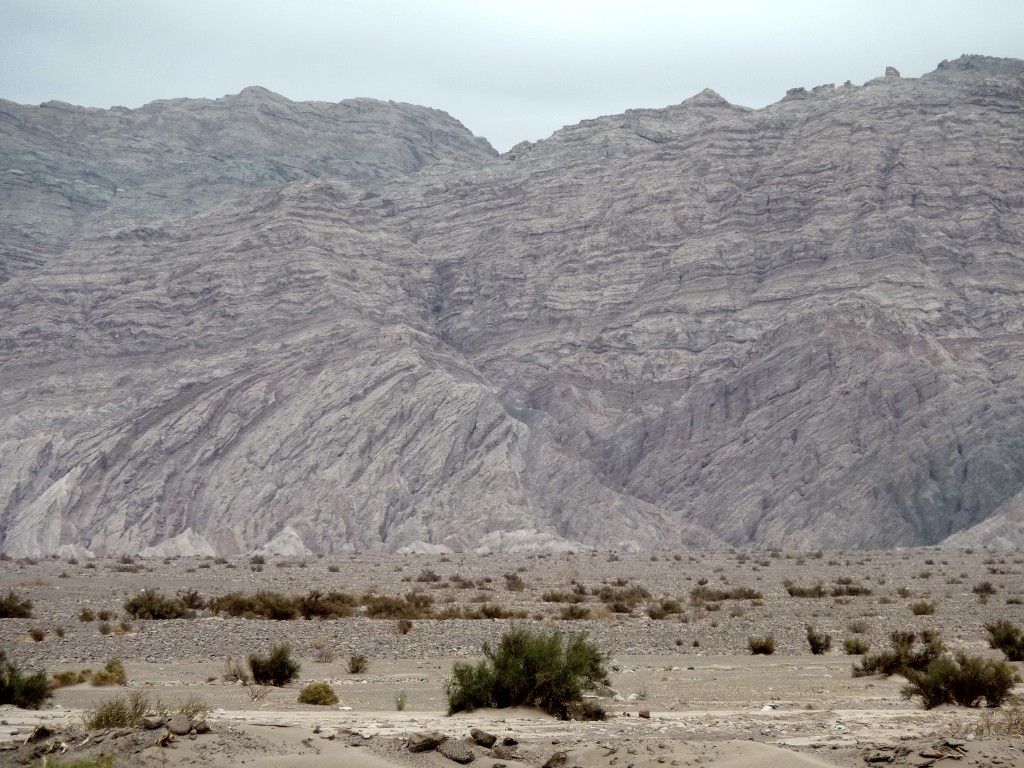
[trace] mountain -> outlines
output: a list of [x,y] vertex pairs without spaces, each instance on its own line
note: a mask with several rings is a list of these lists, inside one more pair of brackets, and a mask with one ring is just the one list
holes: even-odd
[[673,107],[588,120],[500,156],[440,111],[362,100],[335,105],[295,103],[256,88],[215,102],[176,100],[129,111],[0,105],[6,237],[0,288],[0,550],[12,556],[48,554],[76,544],[98,553],[296,551],[554,546],[843,548],[909,546],[962,540],[1023,541],[1015,499],[1024,491],[1024,410],[1020,406],[1024,317],[1024,62],[967,55],[915,80],[889,72],[865,84],[797,89],[760,111],[731,105],[709,89]]

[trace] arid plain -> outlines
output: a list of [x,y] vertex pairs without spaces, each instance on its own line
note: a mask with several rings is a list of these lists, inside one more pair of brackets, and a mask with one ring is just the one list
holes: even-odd
[[[81,726],[84,712],[126,689],[81,683],[58,689],[51,704],[38,711],[8,709],[2,714],[7,745],[24,740],[38,722],[45,723],[69,749],[64,758],[124,753],[121,764],[310,765],[453,764],[436,752],[413,756],[404,746],[409,733],[432,730],[465,742],[481,765],[541,765],[564,750],[567,765],[862,765],[866,759],[915,766],[956,759],[969,764],[1024,765],[1021,712],[1015,698],[998,710],[943,707],[931,710],[901,696],[903,678],[850,674],[858,656],[845,654],[843,641],[855,638],[880,651],[893,630],[938,630],[949,649],[1000,658],[987,644],[986,624],[1001,619],[1024,621],[1024,557],[1003,551],[929,548],[880,552],[690,552],[416,556],[384,555],[296,559],[269,557],[260,565],[247,558],[4,561],[0,587],[32,600],[33,618],[0,620],[3,648],[22,669],[99,670],[110,658],[123,660],[128,687],[167,704],[197,696],[209,709],[210,734],[181,736],[168,747],[153,746],[161,732],[90,733]],[[481,645],[518,625],[586,634],[608,655],[611,689],[601,701],[610,717],[602,722],[559,722],[536,710],[484,710],[447,717],[444,684],[455,660],[481,658]],[[275,620],[225,616],[200,607],[192,619],[137,620],[123,606],[143,588],[205,600],[235,592],[250,595],[263,590],[294,596],[342,591],[356,599],[352,617],[327,620]],[[298,682],[261,692],[223,679],[228,659],[241,660],[286,641],[302,665]],[[365,595],[390,596],[422,607],[403,634],[394,614],[374,607]],[[299,688],[311,681],[328,681],[340,703],[323,707],[297,703]],[[471,726],[519,742],[498,756],[468,739]],[[807,626],[831,636],[831,648],[821,656],[810,654]],[[773,637],[775,654],[752,656],[747,643],[750,637]],[[41,748],[38,744],[0,752],[0,760],[16,764]],[[349,673],[349,657],[362,654],[369,664],[361,674]],[[803,588],[822,597],[794,597]],[[503,615],[507,618],[436,618]],[[369,618],[371,609],[389,618]]]

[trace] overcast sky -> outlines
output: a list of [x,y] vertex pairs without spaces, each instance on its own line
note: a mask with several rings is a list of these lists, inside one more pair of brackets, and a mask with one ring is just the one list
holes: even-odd
[[1024,0],[782,0],[770,1],[563,0],[54,0],[0,0],[0,97],[25,104],[55,99],[83,105],[136,107],[154,99],[186,96],[215,98],[258,84],[295,100],[337,101],[357,95],[415,103],[445,110],[503,151],[520,141],[542,139],[564,125],[634,107],[658,107],[677,103],[709,86],[734,103],[758,108],[783,98],[787,88],[850,80],[859,85],[895,65],[904,76],[918,76],[963,53],[1024,58]]

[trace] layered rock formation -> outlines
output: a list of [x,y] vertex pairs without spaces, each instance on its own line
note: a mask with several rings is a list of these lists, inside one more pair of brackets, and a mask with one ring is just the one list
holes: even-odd
[[[59,109],[55,128],[43,109],[1,104],[0,154],[8,167],[0,193],[8,211],[0,302],[0,529],[6,554],[45,554],[74,543],[96,552],[288,550],[330,553],[375,547],[474,550],[484,541],[511,546],[693,546],[878,547],[935,543],[984,523],[1024,489],[1024,410],[1020,405],[1024,220],[1024,61],[964,57],[916,80],[890,74],[863,85],[798,89],[764,110],[735,107],[708,90],[678,105],[587,121],[498,157],[442,112],[359,100],[359,120],[328,119],[356,107],[294,103],[255,88],[217,102],[168,101],[132,112]],[[112,200],[71,183],[90,172],[116,181]],[[109,128],[116,120],[141,126],[138,146]],[[58,136],[81,136],[81,152],[57,156]]]

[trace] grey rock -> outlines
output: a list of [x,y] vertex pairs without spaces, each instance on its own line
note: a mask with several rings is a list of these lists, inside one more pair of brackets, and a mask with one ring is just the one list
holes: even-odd
[[497,736],[477,728],[470,728],[470,734],[475,743],[485,748],[491,748],[497,742]]
[[167,721],[166,717],[159,715],[145,715],[142,720],[143,727],[147,730],[154,730],[163,726]]
[[514,745],[496,744],[491,748],[491,755],[498,760],[512,760],[516,759]]
[[191,731],[192,727],[191,723],[188,717],[182,714],[176,714],[167,721],[166,726],[169,731],[176,735],[186,735]]
[[463,742],[449,738],[442,741],[438,747],[438,752],[448,759],[463,765],[470,763],[476,758],[471,749]]
[[196,721],[192,724],[194,731],[198,734],[206,734],[211,732],[211,727],[205,719],[200,720]]
[[563,751],[555,751],[542,766],[542,768],[561,768],[566,764],[568,757],[567,752]]
[[406,746],[409,752],[417,753],[436,750],[442,742],[444,737],[440,734],[436,732],[417,732],[409,735]]
[[99,555],[134,553],[344,552],[426,545],[472,551],[490,533],[497,548],[740,546],[837,549],[935,544],[957,534],[1001,543],[1024,542],[1024,412],[1019,406],[1024,280],[1014,255],[1022,250],[1024,62],[971,55],[918,78],[877,78],[861,86],[814,89],[756,111],[732,105],[709,89],[675,106],[587,120],[500,158],[443,112],[371,102],[302,106],[257,89],[213,102],[159,102],[136,111],[0,104],[0,161],[0,202],[4,207],[0,288],[0,551],[10,556],[43,556],[73,542]]

